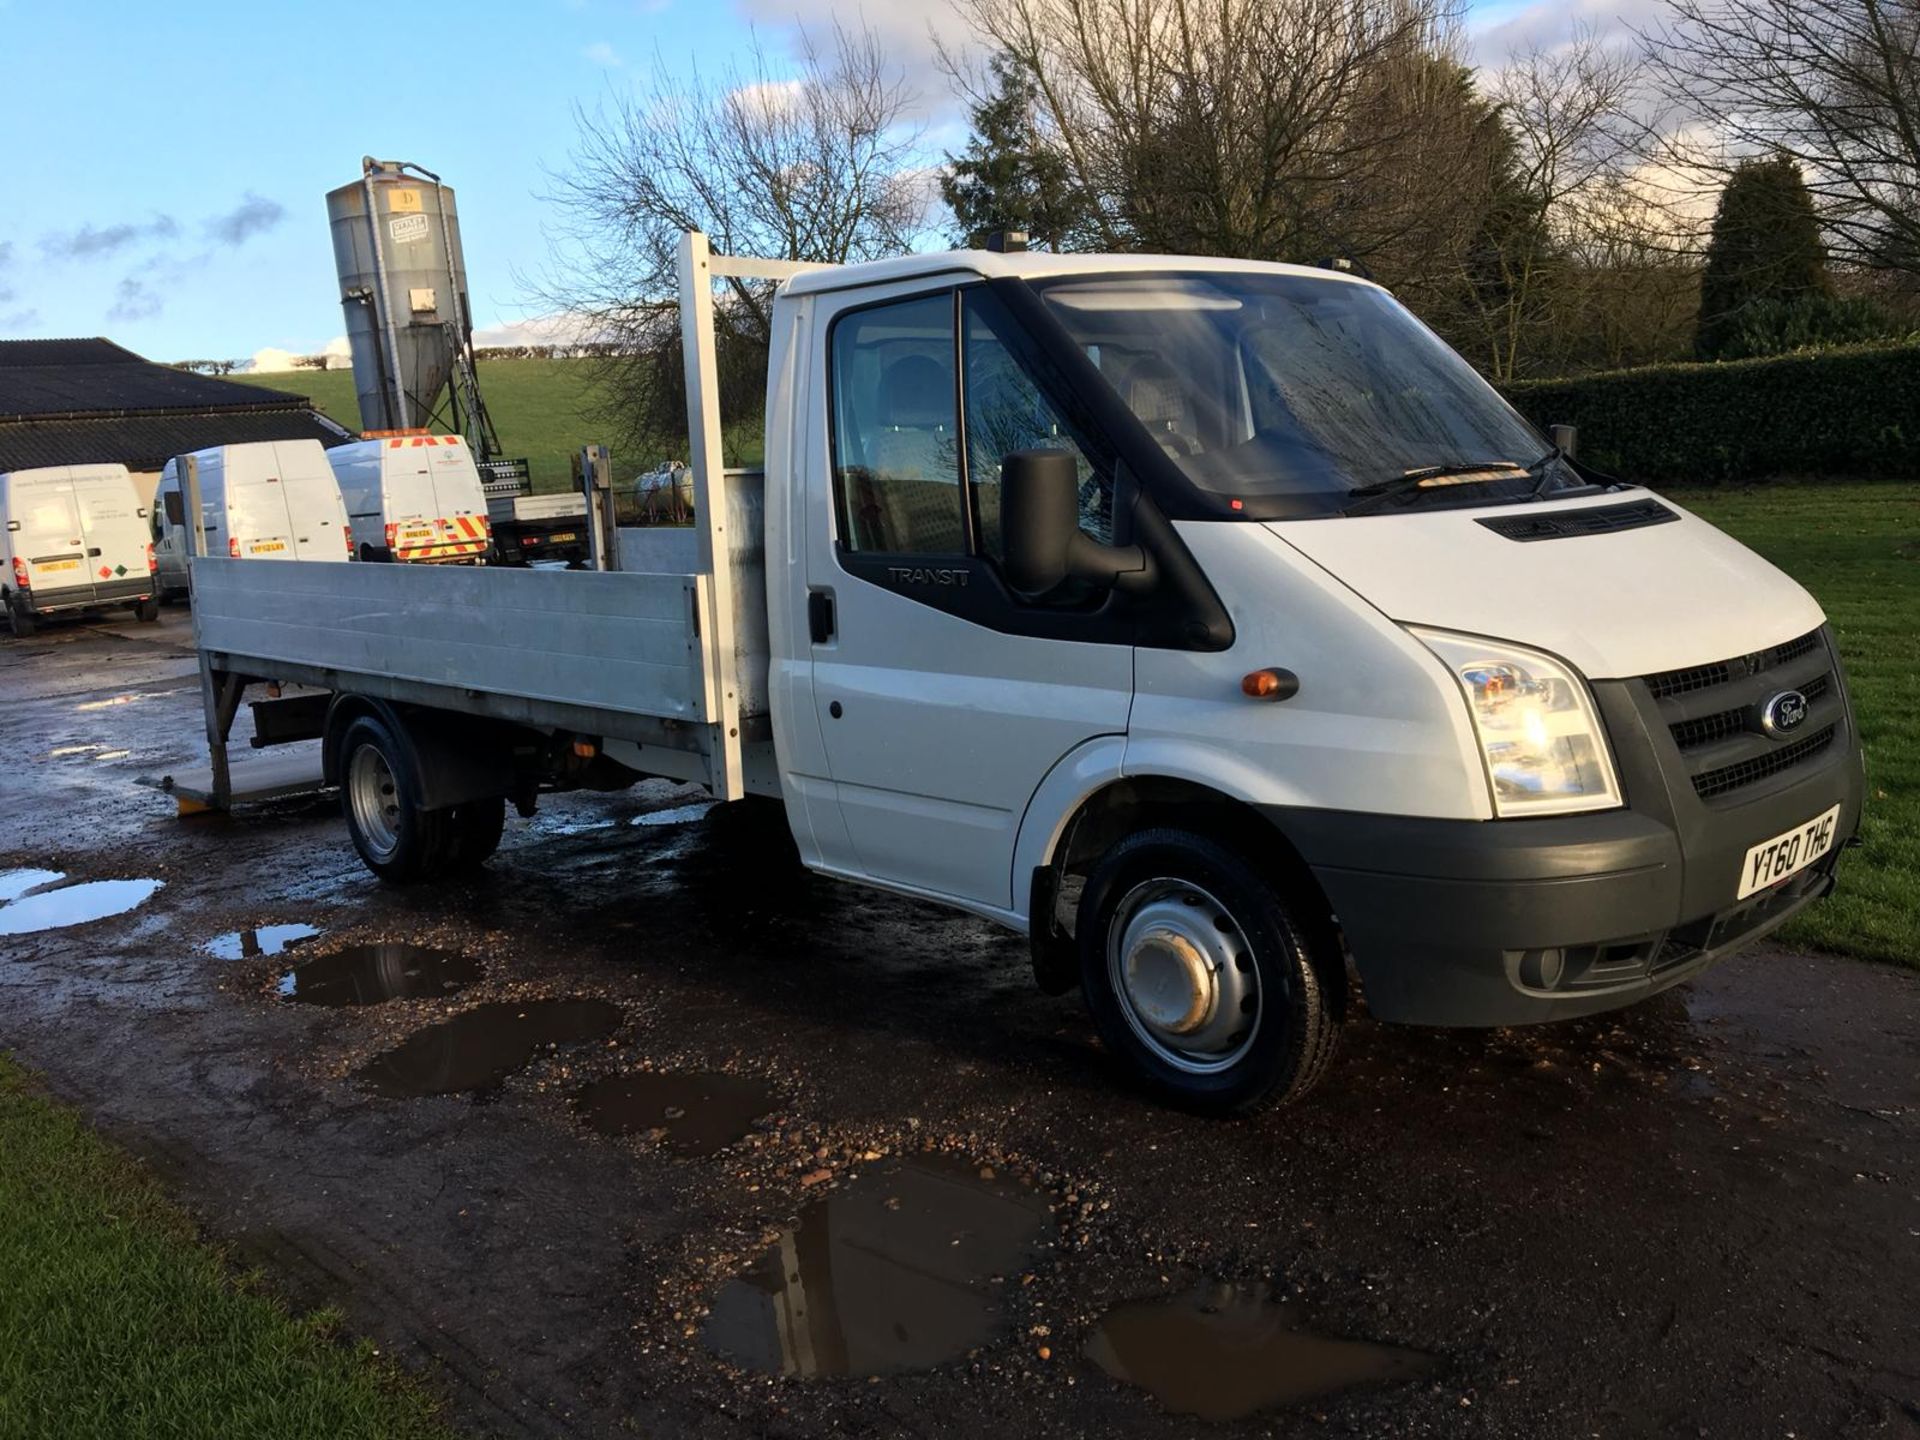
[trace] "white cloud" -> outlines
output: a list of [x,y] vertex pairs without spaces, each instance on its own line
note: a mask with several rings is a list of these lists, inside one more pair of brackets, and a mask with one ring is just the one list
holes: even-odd
[[592,343],[598,334],[584,317],[562,313],[527,318],[476,329],[472,337],[476,349],[532,345],[572,345]]
[[854,32],[870,29],[919,98],[914,118],[938,122],[964,112],[964,104],[956,97],[938,63],[937,42],[963,52],[976,42],[976,34],[952,5],[901,3],[875,5],[863,0],[740,0],[739,9],[744,19],[765,32],[783,38],[792,52],[799,53],[805,37],[823,51],[831,47],[836,22]]
[[616,69],[624,66],[624,60],[609,41],[602,40],[591,43],[582,49],[582,57],[592,64],[605,69]]
[[325,357],[326,363],[323,368],[331,370],[351,368],[351,346],[345,336],[339,336],[329,341],[317,351],[295,352],[276,347],[265,347],[255,352],[240,368],[244,373],[283,373],[315,367],[296,364],[296,360],[306,360],[317,354]]

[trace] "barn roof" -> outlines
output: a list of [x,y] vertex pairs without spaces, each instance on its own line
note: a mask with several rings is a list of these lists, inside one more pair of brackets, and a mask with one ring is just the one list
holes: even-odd
[[317,413],[305,396],[224,380],[153,363],[104,338],[0,341],[0,471],[56,464],[120,462],[134,469],[156,469],[173,455],[218,444],[254,440],[312,438],[332,446],[354,437]]

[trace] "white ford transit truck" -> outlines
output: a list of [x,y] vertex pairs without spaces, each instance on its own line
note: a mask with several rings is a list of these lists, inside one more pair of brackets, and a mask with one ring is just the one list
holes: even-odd
[[[1382,1021],[1496,1027],[1624,1006],[1685,980],[1826,893],[1862,808],[1863,760],[1838,657],[1820,608],[1798,583],[1668,499],[1591,473],[1555,447],[1383,289],[1340,273],[1225,260],[965,252],[823,269],[716,255],[690,234],[680,264],[698,513],[692,529],[652,536],[643,574],[388,566],[255,567],[195,559],[196,620],[216,749],[248,684],[278,679],[323,687],[332,699],[307,711],[360,856],[383,878],[415,881],[481,863],[499,840],[506,802],[529,814],[543,791],[665,776],[704,783],[721,799],[776,798],[804,863],[821,872],[953,906],[1026,934],[1042,989],[1082,988],[1107,1046],[1167,1096],[1212,1110],[1301,1096],[1327,1066],[1354,972],[1369,1010]],[[763,477],[722,471],[710,309],[720,277],[776,282]]]

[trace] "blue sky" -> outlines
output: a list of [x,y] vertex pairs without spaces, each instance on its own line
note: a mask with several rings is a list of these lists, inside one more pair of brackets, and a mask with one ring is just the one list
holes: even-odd
[[[357,177],[362,154],[417,161],[457,188],[477,326],[507,325],[533,312],[524,280],[547,262],[544,167],[563,165],[576,132],[570,108],[641,80],[656,58],[718,72],[758,34],[776,55],[790,48],[798,27],[861,13],[846,0],[470,0],[461,4],[389,0],[331,0],[326,6],[222,0],[0,0],[0,48],[10,60],[0,119],[8,166],[0,212],[0,337],[105,334],[155,359],[242,358],[265,346],[311,352],[342,332],[323,195]],[[929,62],[928,19],[953,27],[935,8],[894,0],[867,12],[923,87],[930,143],[958,144],[959,130]],[[1470,9],[1477,39],[1557,29],[1574,10],[1610,20],[1618,6],[1599,0],[1483,0]]]

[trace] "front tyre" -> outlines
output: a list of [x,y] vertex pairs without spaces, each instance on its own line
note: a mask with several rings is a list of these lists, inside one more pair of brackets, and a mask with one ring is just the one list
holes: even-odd
[[1109,851],[1087,881],[1078,912],[1077,932],[1085,997],[1104,1042],[1164,1097],[1189,1108],[1218,1114],[1298,1101],[1326,1071],[1336,1045],[1339,1001],[1324,979],[1338,970],[1315,954],[1310,912],[1238,853],[1207,835],[1175,829],[1154,829],[1126,838]]
[[380,718],[368,714],[354,719],[343,734],[339,753],[343,811],[354,846],[369,869],[381,879],[393,883],[409,883],[431,878],[445,870],[449,851],[445,812],[423,810],[412,797],[419,793],[411,753]]

